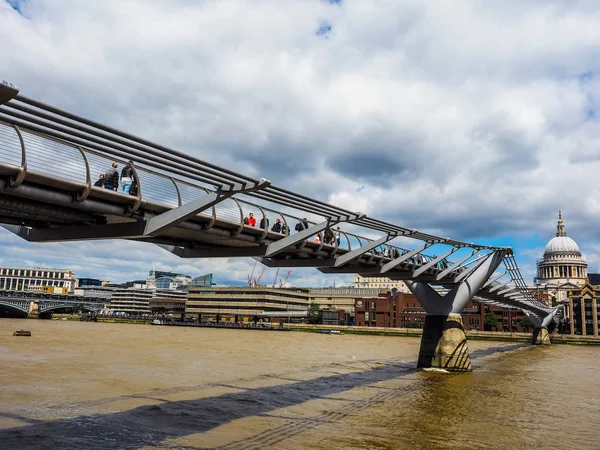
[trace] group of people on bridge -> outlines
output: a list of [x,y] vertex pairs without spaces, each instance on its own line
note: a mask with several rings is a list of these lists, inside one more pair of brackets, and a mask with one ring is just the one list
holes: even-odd
[[121,185],[121,193],[132,195],[137,195],[138,188],[138,184],[133,167],[133,161],[128,161],[121,171],[120,175],[119,175],[117,162],[113,162],[111,167],[104,173],[99,175],[99,179],[93,185],[97,187],[102,187],[109,190],[118,191],[120,181]]

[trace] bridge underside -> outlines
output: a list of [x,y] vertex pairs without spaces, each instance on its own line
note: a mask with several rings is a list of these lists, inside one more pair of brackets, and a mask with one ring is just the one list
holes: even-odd
[[7,302],[0,302],[0,318],[27,318],[29,310],[18,305]]

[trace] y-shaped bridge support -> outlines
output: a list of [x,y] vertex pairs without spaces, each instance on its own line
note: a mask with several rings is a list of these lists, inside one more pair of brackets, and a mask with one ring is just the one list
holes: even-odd
[[554,319],[558,313],[560,307],[555,308],[552,312],[542,319],[537,316],[533,314],[527,314],[530,321],[534,327],[532,339],[532,345],[551,345],[550,333],[553,329],[555,324]]
[[459,283],[443,296],[434,290],[428,283],[409,281],[405,282],[426,311],[426,315],[417,368],[426,369],[441,369],[452,372],[466,372],[472,370],[468,346],[462,320],[461,313],[467,304],[494,272],[504,257],[504,251],[500,250],[492,253],[483,258],[475,269]]

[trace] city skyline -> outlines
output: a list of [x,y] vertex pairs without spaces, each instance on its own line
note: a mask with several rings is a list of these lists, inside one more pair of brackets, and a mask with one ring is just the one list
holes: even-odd
[[[597,11],[585,11],[585,7],[562,9],[562,2],[551,2],[544,12],[532,5],[521,5],[518,18],[508,2],[483,9],[468,4],[454,5],[462,14],[444,14],[444,5],[391,4],[394,14],[363,4],[344,2],[295,2],[285,10],[273,2],[265,2],[260,14],[247,3],[171,8],[163,4],[129,3],[135,14],[123,14],[108,5],[73,2],[11,2],[0,2],[0,12],[4,25],[0,37],[13,43],[0,63],[2,77],[18,85],[28,95],[171,146],[234,170],[267,178],[286,188],[411,228],[470,241],[513,246],[526,281],[531,283],[546,242],[553,236],[557,211],[563,211],[567,233],[578,242],[593,273],[599,271],[600,247],[594,224],[600,217],[594,178],[598,163],[593,147],[597,137],[597,55],[600,48],[588,36],[596,36]],[[30,244],[0,230],[0,265],[70,267],[80,275],[122,281],[139,277],[154,260],[158,268],[186,273],[213,273],[225,283],[243,283],[255,262],[250,259],[181,260],[149,244],[124,241],[50,244]],[[334,279],[313,269],[296,269],[289,280],[296,285],[327,286]],[[144,34],[143,24],[159,20],[166,33],[159,42]],[[79,29],[86,20],[69,20],[71,14],[94,18],[95,27]],[[545,45],[527,39],[527,29],[535,25]],[[178,27],[184,16],[203,27]],[[510,28],[485,26],[500,21],[513,24]],[[337,283],[351,284],[353,278],[336,276]],[[406,23],[391,22],[387,17],[406,17]],[[561,35],[569,37],[568,45],[562,45]],[[478,26],[462,27],[467,22]]]

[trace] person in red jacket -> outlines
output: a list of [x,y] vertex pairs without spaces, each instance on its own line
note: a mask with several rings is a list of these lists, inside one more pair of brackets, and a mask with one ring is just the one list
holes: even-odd
[[255,227],[256,223],[256,219],[254,218],[253,213],[249,213],[248,224],[250,226]]

